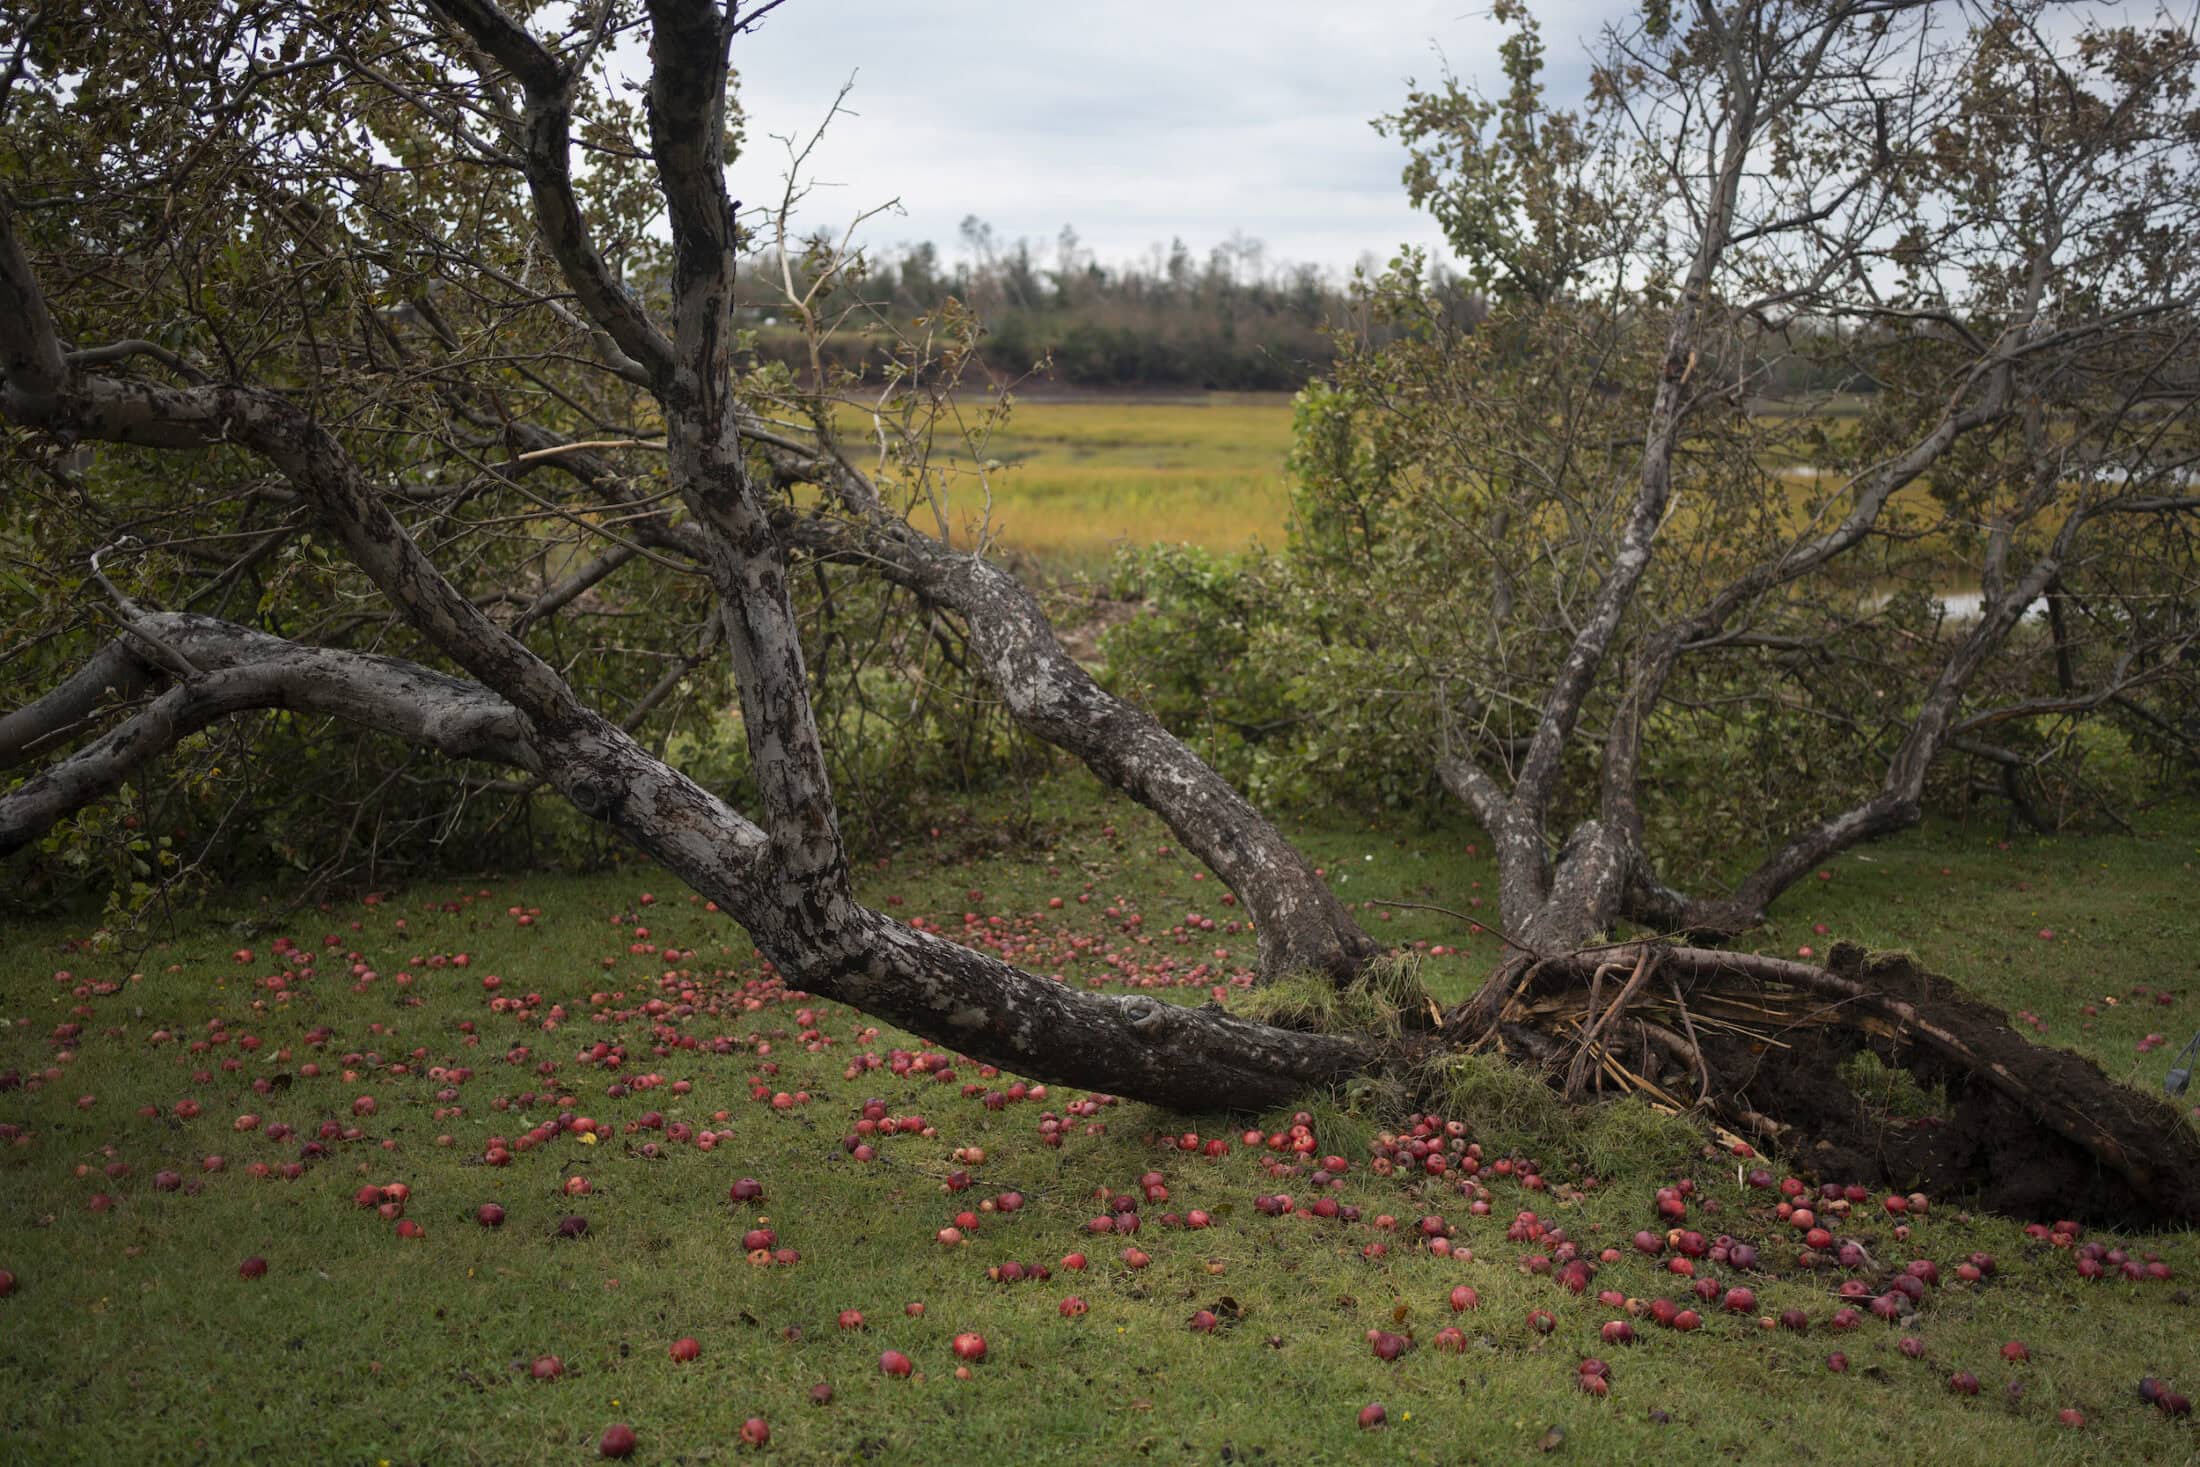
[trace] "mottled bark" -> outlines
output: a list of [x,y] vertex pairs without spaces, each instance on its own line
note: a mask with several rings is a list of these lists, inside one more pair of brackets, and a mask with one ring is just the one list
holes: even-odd
[[[1466,800],[1491,836],[1499,866],[1499,912],[1507,930],[1531,947],[1564,947],[1592,939],[1617,910],[1635,860],[1620,831],[1591,822],[1569,839],[1555,868],[1550,855],[1549,811],[1561,778],[1563,758],[1583,709],[1647,574],[1671,499],[1672,465],[1691,408],[1702,321],[1712,282],[1730,246],[1744,172],[1755,145],[1762,97],[1745,52],[1748,38],[1722,32],[1713,9],[1703,8],[1709,38],[1731,72],[1722,135],[1715,135],[1715,167],[1688,269],[1678,287],[1627,518],[1589,606],[1541,702],[1537,724],[1508,790],[1464,759],[1445,758],[1438,771],[1447,788]],[[1801,71],[1807,80],[1833,31],[1830,25]]]
[[[1104,690],[1067,652],[1035,597],[1013,575],[985,559],[956,551],[887,512],[869,481],[828,449],[798,444],[744,420],[739,429],[744,442],[763,448],[780,478],[820,484],[832,494],[841,514],[778,512],[774,528],[787,545],[875,573],[964,618],[974,656],[972,667],[1024,730],[1072,754],[1109,785],[1161,816],[1184,848],[1208,864],[1243,903],[1259,938],[1262,976],[1312,969],[1346,981],[1382,949],[1353,919],[1313,867],[1249,801],[1148,713]],[[711,553],[704,524],[649,514],[628,523],[636,538],[707,565]],[[590,452],[562,452],[541,462],[567,473],[610,502],[637,503],[639,498]],[[561,447],[560,437],[533,424],[512,424],[508,430],[514,445],[529,453]]]
[[1160,816],[1184,847],[1208,865],[1246,907],[1259,939],[1263,976],[1308,969],[1344,982],[1382,950],[1353,919],[1312,865],[1254,806],[1151,715],[1102,688],[1064,649],[1036,599],[1014,576],[982,558],[960,553],[877,509],[876,496],[844,466],[812,465],[805,471],[834,479],[857,519],[812,524],[809,542],[821,550],[854,552],[883,576],[964,617],[976,671],[1025,730],[1079,758],[1102,781]]
[[152,684],[153,677],[138,654],[119,640],[107,646],[70,677],[33,702],[0,716],[0,771],[42,755],[80,735],[105,705],[132,700]]
[[[0,407],[11,424],[34,431],[179,451],[238,445],[273,465],[407,621],[475,683],[388,658],[298,646],[208,617],[147,613],[123,601],[126,642],[7,726],[14,758],[64,742],[121,682],[166,688],[117,726],[0,797],[0,850],[20,846],[196,729],[246,708],[299,707],[343,717],[458,756],[494,759],[533,771],[581,811],[618,832],[741,924],[791,982],[988,1062],[1034,1076],[1191,1109],[1270,1106],[1377,1060],[1366,1039],[1292,1032],[1144,998],[1086,994],[893,921],[856,903],[848,884],[785,587],[787,557],[743,472],[732,402],[705,369],[722,353],[713,319],[724,303],[699,286],[684,302],[697,318],[675,335],[692,369],[667,395],[692,394],[673,429],[674,476],[691,510],[703,560],[722,596],[766,810],[761,830],[582,702],[559,675],[451,584],[392,515],[332,434],[278,394],[229,385],[166,388],[74,372],[37,338],[51,327],[41,308],[0,319]],[[36,306],[42,301],[23,256],[0,218],[0,292]],[[658,102],[710,94],[659,87]]]
[[569,138],[572,115],[572,89],[582,78],[579,68],[565,69],[531,34],[490,0],[427,0],[454,27],[465,32],[520,84],[526,101],[517,139],[539,231],[584,311],[604,337],[606,355],[648,384],[661,387],[673,374],[673,346],[633,296],[615,278],[594,245],[573,186]]
[[[208,617],[147,613],[136,624],[199,667],[115,727],[40,771],[0,799],[0,856],[19,849],[78,808],[107,793],[188,734],[246,710],[283,708],[329,715],[415,742],[449,757],[491,760],[541,773],[582,811],[614,828],[742,924],[793,982],[959,1051],[1031,1076],[1189,1109],[1269,1106],[1376,1061],[1365,1040],[1285,1031],[1146,998],[1086,994],[891,920],[850,900],[791,901],[771,843],[727,806],[619,732],[599,723],[550,734],[480,686],[394,658],[303,646]],[[142,678],[163,679],[164,670],[140,666]]]
[[[452,758],[478,758],[534,769],[539,763],[524,722],[510,705],[461,680],[393,658],[298,645],[203,616],[146,615],[132,619],[137,631],[190,660],[199,673],[170,686],[110,731],[41,770],[0,801],[0,856],[11,854],[87,803],[114,792],[124,781],[183,738],[228,716],[250,710],[279,709],[324,714],[408,740]],[[134,664],[133,682],[142,688],[167,677],[164,669],[147,664],[127,641],[117,641],[88,667],[105,671],[122,662]],[[72,716],[52,731],[55,742],[81,727],[82,718]]]

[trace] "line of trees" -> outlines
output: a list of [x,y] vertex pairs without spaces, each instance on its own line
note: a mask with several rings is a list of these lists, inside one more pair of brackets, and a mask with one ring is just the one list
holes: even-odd
[[[851,257],[822,240],[782,252],[770,242],[748,262],[737,282],[737,317],[753,330],[756,358],[805,368],[812,345],[784,314],[789,284],[802,293],[829,267],[835,272],[828,291],[847,325],[822,344],[829,365],[848,371],[875,370],[885,361],[888,339],[952,304],[973,313],[981,326],[977,362],[997,380],[1036,379],[1070,387],[1292,392],[1333,369],[1341,342],[1380,346],[1397,338],[1399,326],[1381,306],[1383,282],[1406,270],[1421,298],[1457,328],[1470,328],[1489,315],[1490,297],[1477,282],[1443,259],[1364,257],[1349,279],[1317,264],[1276,260],[1262,241],[1237,232],[1199,258],[1180,237],[1133,260],[1104,265],[1069,224],[1049,246],[1026,237],[1006,241],[974,214],[962,220],[959,253],[951,262],[934,242],[900,243]],[[1804,321],[1755,346],[1758,390],[1774,400],[1812,392],[1876,390],[1856,351],[1833,354],[1812,349],[1846,329],[1842,323]]]
[[[904,243],[874,251],[832,284],[841,310],[897,328],[955,302],[975,312],[984,326],[979,361],[996,378],[1019,379],[1039,368],[1040,378],[1070,386],[1293,391],[1334,359],[1333,329],[1366,326],[1366,312],[1347,283],[1322,266],[1273,260],[1263,242],[1237,233],[1199,258],[1180,237],[1136,260],[1106,266],[1067,224],[1050,245],[1026,238],[1007,241],[975,215],[964,218],[958,255],[950,261],[934,242]],[[756,329],[756,352],[764,359],[803,364],[808,348],[781,318],[786,277],[805,288],[830,251],[790,248],[786,260],[769,243],[738,282],[740,317]],[[858,331],[837,335],[831,346],[835,365],[855,367],[880,361],[881,340]],[[1430,288],[1469,297],[1457,278],[1439,266],[1431,272]]]

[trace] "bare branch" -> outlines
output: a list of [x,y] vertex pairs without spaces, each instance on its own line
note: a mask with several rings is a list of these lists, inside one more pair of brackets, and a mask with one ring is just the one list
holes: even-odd
[[593,243],[580,210],[571,170],[572,83],[579,73],[568,74],[538,41],[490,0],[428,0],[447,21],[470,36],[513,75],[525,93],[526,107],[521,130],[522,162],[541,235],[586,314],[660,391],[670,381],[672,346],[631,294],[614,278]]
[[135,356],[147,356],[157,361],[192,385],[206,385],[212,379],[172,351],[153,342],[130,339],[112,343],[102,347],[78,350],[67,353],[64,359],[68,368],[75,369],[123,361]]
[[[533,769],[541,763],[517,710],[472,685],[394,658],[305,647],[205,617],[146,616],[147,634],[190,645],[206,670],[170,688],[117,728],[30,779],[0,800],[0,856],[17,850],[83,805],[112,791],[140,768],[190,734],[237,712],[277,708],[326,714],[431,747],[450,757],[487,759]],[[121,643],[115,643],[71,683],[82,684],[112,672]]]

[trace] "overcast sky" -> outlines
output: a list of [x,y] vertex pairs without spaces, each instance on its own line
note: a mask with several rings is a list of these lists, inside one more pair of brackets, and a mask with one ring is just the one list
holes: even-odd
[[[986,219],[1004,241],[1029,235],[1051,262],[1055,235],[1068,223],[1107,264],[1134,259],[1180,235],[1199,257],[1238,230],[1267,244],[1269,261],[1310,261],[1346,273],[1365,252],[1385,257],[1401,243],[1439,244],[1436,231],[1407,205],[1398,180],[1404,152],[1368,125],[1400,104],[1411,78],[1431,83],[1446,66],[1495,90],[1494,44],[1502,37],[1483,0],[1173,0],[1057,0],[937,0],[925,5],[864,0],[791,0],[735,47],[750,138],[732,182],[750,205],[776,195],[786,154],[767,134],[812,131],[851,72],[849,106],[813,157],[820,188],[805,205],[807,227],[841,227],[857,213],[899,197],[904,216],[877,219],[862,236],[873,245],[932,239],[950,260],[960,257],[959,223],[968,214]],[[1537,5],[1552,63],[1546,78],[1555,96],[1579,87],[1585,34],[1625,6],[1615,0]]]

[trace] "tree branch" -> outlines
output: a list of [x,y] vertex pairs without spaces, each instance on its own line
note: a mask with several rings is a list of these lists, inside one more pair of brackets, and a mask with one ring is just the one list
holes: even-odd
[[580,211],[571,171],[570,138],[573,87],[580,75],[567,72],[535,38],[490,0],[426,0],[448,22],[471,37],[519,82],[526,100],[521,126],[521,157],[539,230],[585,313],[661,392],[673,374],[672,346],[632,295],[616,280],[595,247]]
[[[399,659],[306,646],[205,617],[168,614],[143,616],[144,631],[172,645],[186,646],[203,671],[170,687],[118,727],[27,780],[20,788],[0,798],[0,857],[13,853],[81,806],[110,793],[142,766],[186,737],[227,716],[250,710],[276,708],[330,715],[423,745],[454,758],[480,758],[537,770],[541,762],[518,711],[478,687]],[[135,663],[138,656],[119,640],[104,650],[64,687],[83,687],[112,673],[121,658]],[[138,663],[139,680],[150,680],[155,670]]]
[[844,520],[808,515],[789,527],[809,549],[867,565],[881,575],[964,617],[974,669],[1024,730],[1078,757],[1098,778],[1160,816],[1186,848],[1208,864],[1247,907],[1259,938],[1264,974],[1311,969],[1343,982],[1380,951],[1307,861],[1256,808],[1149,714],[1107,692],[1063,648],[1041,606],[1014,576],[979,556],[957,552],[889,513],[867,479],[828,449],[802,455],[778,454],[773,461],[782,472],[820,484],[849,514]]
[[65,681],[31,703],[0,716],[0,771],[44,754],[77,736],[91,723],[103,705],[132,701],[144,693],[160,677],[123,641],[110,642]]

